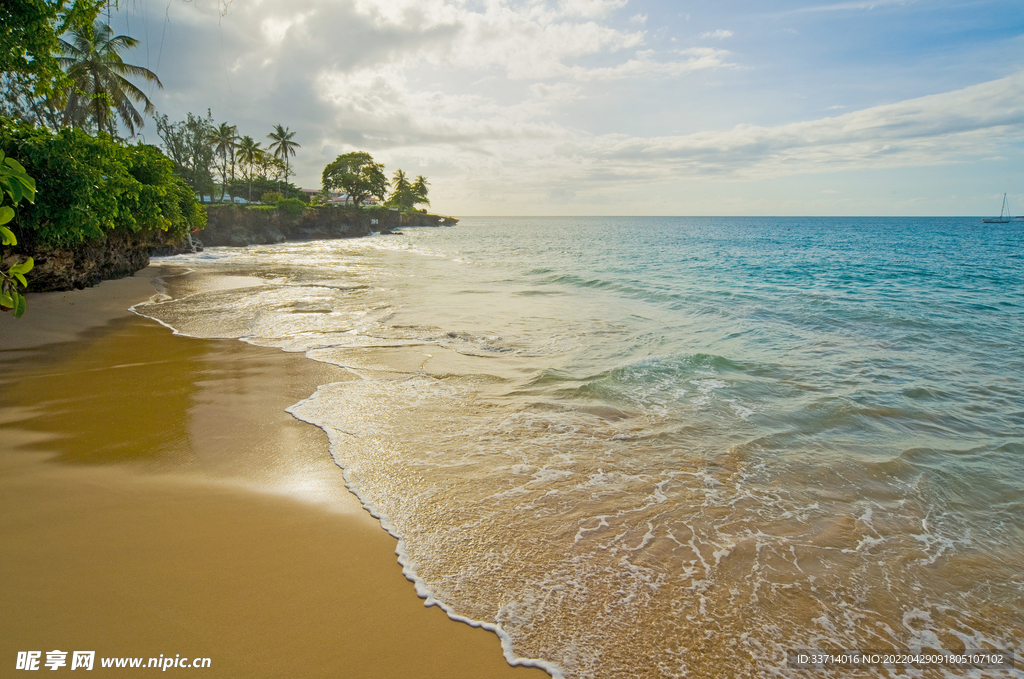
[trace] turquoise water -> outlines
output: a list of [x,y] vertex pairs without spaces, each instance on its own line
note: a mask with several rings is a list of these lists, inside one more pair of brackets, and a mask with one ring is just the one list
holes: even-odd
[[[786,665],[786,649],[1016,648],[1024,633],[1024,227],[982,224],[974,218],[468,218],[452,229],[407,229],[404,235],[208,251],[179,259],[205,278],[203,286],[169,278],[169,300],[138,309],[187,335],[241,338],[345,366],[361,379],[322,387],[291,412],[329,431],[334,456],[364,504],[400,539],[402,564],[422,595],[457,617],[492,626],[502,635],[507,654],[569,677],[715,677],[804,676]],[[920,676],[1021,676],[1014,671],[927,668]],[[846,676],[843,670],[815,670],[815,676]]]

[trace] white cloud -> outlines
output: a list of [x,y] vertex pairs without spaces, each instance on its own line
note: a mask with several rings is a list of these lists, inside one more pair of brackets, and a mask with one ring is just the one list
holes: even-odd
[[625,6],[629,0],[559,0],[559,8],[562,13],[567,16],[578,16],[588,18],[602,18],[607,16],[614,10]]
[[[630,202],[625,196],[652,191],[658,185],[675,186],[684,181],[705,181],[711,178],[738,183],[795,175],[930,166],[976,160],[1024,137],[1024,71],[1010,77],[958,90],[866,109],[839,116],[775,126],[739,125],[733,129],[670,137],[639,138],[621,134],[588,135],[555,127],[532,130],[542,134],[527,136],[528,127],[504,126],[505,138],[477,137],[478,153],[454,147],[444,153],[453,167],[463,168],[452,180],[468,203],[478,200],[494,208],[498,196],[528,206],[531,202],[552,205],[573,203],[594,206],[596,199]],[[825,197],[837,193],[833,188],[816,191]]]
[[713,131],[674,137],[638,138],[607,134],[581,143],[575,153],[605,161],[603,166],[618,165],[621,172],[643,174],[654,168],[659,173],[670,172],[682,177],[713,174],[752,178],[870,168],[919,166],[981,157],[1024,135],[1024,70],[1012,76],[958,90],[865,109],[835,117],[771,127],[740,125],[726,131]]
[[633,78],[652,75],[667,76],[678,76],[685,73],[701,70],[732,66],[724,60],[730,52],[725,50],[706,48],[690,48],[674,51],[670,54],[684,57],[680,59],[657,60],[654,50],[645,50],[636,52],[634,58],[612,67],[594,68],[573,67],[570,71],[574,78],[582,81],[597,80],[610,80],[624,78]]
[[414,31],[443,27],[449,31],[446,39],[418,46],[417,57],[433,63],[460,68],[502,68],[508,76],[516,79],[553,77],[565,74],[566,61],[607,51],[613,52],[638,46],[644,39],[643,32],[625,32],[593,21],[626,4],[617,0],[563,0],[554,8],[535,2],[519,5],[497,1],[488,3],[479,11],[441,0],[357,0],[354,7],[380,30],[397,28]]
[[[502,204],[595,205],[597,199],[628,205],[626,197],[665,186],[666,196],[683,184],[714,179],[728,186],[771,178],[863,169],[922,167],[1008,157],[1007,146],[1024,138],[1024,73],[954,91],[844,113],[841,106],[828,107],[831,117],[772,125],[731,124],[763,109],[735,105],[725,114],[717,94],[733,87],[746,68],[730,50],[694,46],[694,38],[679,38],[680,49],[664,49],[673,36],[643,29],[646,14],[626,15],[624,1],[501,0],[266,0],[235,4],[222,20],[211,3],[175,3],[160,75],[166,88],[153,95],[159,109],[176,119],[212,108],[216,122],[227,120],[262,142],[275,122],[290,126],[303,146],[296,162],[299,183],[315,187],[324,164],[346,150],[368,150],[391,169],[412,167],[430,176],[440,208],[498,212]],[[799,120],[796,109],[780,104],[773,120]],[[826,95],[858,108],[848,88]],[[137,0],[161,16],[167,6],[154,0]],[[726,39],[734,33],[721,29],[700,35],[705,39]],[[826,183],[806,192],[822,198]],[[174,51],[173,38],[188,38]]]
[[837,3],[829,5],[816,6],[797,9],[790,13],[802,13],[832,11],[871,10],[880,7],[890,5],[904,5],[911,4],[917,0],[873,0],[861,1],[857,1]]

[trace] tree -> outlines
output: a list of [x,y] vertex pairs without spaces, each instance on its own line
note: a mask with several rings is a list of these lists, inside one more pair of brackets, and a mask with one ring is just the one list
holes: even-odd
[[227,184],[228,172],[228,160],[230,156],[230,176],[234,181],[235,151],[238,145],[237,127],[224,122],[214,129],[210,139],[215,154],[220,155],[221,161],[219,168],[222,179],[222,188],[221,201],[223,201]]
[[423,175],[418,175],[412,187],[412,191],[415,197],[414,204],[423,204],[429,206],[430,202],[428,198],[428,189],[429,183]]
[[206,213],[197,205],[194,192],[175,171],[174,163],[152,145],[122,143],[105,135],[93,137],[76,128],[63,128],[55,133],[44,128],[0,118],[0,150],[19,159],[36,183],[37,191],[34,202],[19,208],[11,229],[18,238],[17,248],[26,254],[35,248],[68,247],[93,239],[102,238],[109,231],[154,233],[160,230],[173,237],[184,237],[188,230],[203,227]]
[[213,133],[212,117],[209,113],[205,119],[189,112],[186,120],[171,124],[166,115],[156,116],[157,130],[164,144],[164,150],[174,164],[176,172],[201,196],[208,190],[212,196],[213,188],[213,178],[211,170],[214,157],[214,150],[209,141]]
[[4,0],[0,5],[0,70],[10,88],[17,88],[19,96],[34,99],[50,96],[60,86],[68,82],[58,60],[60,36],[75,29],[89,29],[106,0]]
[[58,61],[65,70],[71,81],[71,86],[67,91],[64,111],[65,122],[77,127],[84,127],[89,119],[95,124],[96,132],[107,132],[115,136],[115,113],[133,137],[137,128],[143,125],[142,116],[134,106],[132,101],[144,104],[144,112],[148,115],[155,114],[155,107],[142,91],[124,76],[140,77],[163,88],[156,74],[146,68],[125,63],[119,53],[138,45],[138,40],[125,35],[114,36],[109,25],[96,19],[90,31],[81,26],[72,26],[69,32],[72,42],[60,39]]
[[369,196],[374,196],[383,202],[388,188],[388,181],[383,171],[383,165],[375,162],[370,154],[365,152],[351,152],[339,156],[324,169],[322,177],[323,187],[329,190],[340,189],[345,191],[357,207]]
[[247,135],[240,140],[236,154],[239,161],[245,164],[247,168],[246,177],[248,181],[248,202],[252,203],[252,179],[253,167],[258,155],[262,153],[262,149],[260,149],[260,142],[256,142],[251,136]]
[[272,133],[268,134],[268,138],[274,141],[268,146],[269,150],[273,152],[274,156],[284,161],[284,180],[286,184],[290,173],[289,156],[295,156],[295,148],[301,148],[301,145],[291,140],[295,133],[278,124]]
[[393,176],[392,185],[393,187],[392,192],[385,205],[389,207],[396,207],[403,211],[407,211],[413,208],[415,201],[415,196],[413,192],[413,187],[408,180],[404,171],[398,169]]

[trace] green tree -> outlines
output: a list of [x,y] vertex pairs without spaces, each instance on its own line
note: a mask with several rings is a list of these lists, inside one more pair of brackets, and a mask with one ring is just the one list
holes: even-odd
[[256,142],[251,136],[246,135],[240,140],[236,154],[238,160],[246,166],[246,178],[248,181],[248,202],[252,203],[252,182],[254,166],[258,156],[263,151],[260,148],[260,142]]
[[201,196],[208,191],[212,197],[213,189],[213,179],[212,170],[215,153],[210,143],[213,132],[212,117],[209,113],[205,119],[189,112],[186,120],[171,124],[166,115],[156,117],[158,133],[163,142],[165,152],[174,164],[176,172],[181,175],[192,189]]
[[[14,233],[4,225],[11,222],[15,215],[14,207],[24,200],[30,203],[34,201],[36,190],[35,180],[26,173],[24,168],[14,158],[5,158],[5,154],[0,150],[0,202],[10,199],[12,206],[0,205],[0,240],[3,246],[12,246],[17,244],[17,239]],[[34,267],[33,259],[29,257],[24,261],[13,265],[6,270],[0,269],[0,307],[5,311],[11,310],[15,318],[22,316],[26,308],[24,296],[18,291],[18,286],[27,287],[27,281],[24,275]]]
[[154,146],[142,144],[126,145],[104,135],[93,137],[76,128],[63,128],[56,133],[31,125],[0,118],[0,150],[19,159],[36,182],[38,190],[33,203],[19,209],[11,228],[18,240],[18,248],[24,251],[39,247],[69,247],[90,239],[103,238],[108,231],[139,232],[166,232],[175,239],[205,224],[205,213],[196,203],[194,192],[174,170],[174,164]]
[[235,151],[238,146],[239,138],[237,134],[237,127],[224,122],[214,129],[210,141],[214,151],[220,158],[221,162],[218,168],[221,174],[222,181],[221,186],[221,201],[223,202],[228,181],[228,165],[230,157],[230,179],[234,181],[235,159]]
[[413,192],[413,187],[403,170],[399,169],[394,173],[392,181],[392,192],[385,203],[386,206],[398,208],[403,211],[407,211],[413,208],[415,201],[415,196]]
[[428,189],[429,183],[424,175],[418,175],[412,187],[412,191],[415,197],[414,204],[423,204],[429,206],[430,202],[428,198]]
[[295,148],[301,148],[301,145],[291,140],[295,133],[278,124],[272,133],[268,134],[268,138],[273,141],[268,147],[275,157],[284,161],[284,182],[287,183],[290,172],[289,156],[295,156]]
[[138,77],[162,87],[157,75],[146,68],[125,63],[120,53],[138,45],[138,40],[125,35],[114,36],[110,26],[97,19],[89,30],[81,26],[72,26],[69,32],[70,42],[60,39],[58,60],[72,82],[67,92],[64,111],[65,122],[77,127],[84,127],[89,120],[94,124],[97,132],[107,132],[115,137],[117,117],[131,135],[135,137],[136,127],[143,127],[143,118],[132,102],[143,103],[146,115],[154,115],[155,107],[142,90],[128,80],[126,76]]
[[31,119],[40,124],[51,125],[57,123],[57,117],[47,116],[45,102],[71,83],[59,64],[60,36],[75,29],[88,30],[104,4],[104,0],[3,0],[0,4],[0,89],[3,93],[2,111],[5,116]]
[[388,188],[388,181],[383,171],[383,165],[375,162],[370,154],[365,152],[351,152],[339,156],[324,169],[322,176],[322,186],[328,190],[341,189],[347,193],[357,207],[369,196],[374,196],[383,202]]

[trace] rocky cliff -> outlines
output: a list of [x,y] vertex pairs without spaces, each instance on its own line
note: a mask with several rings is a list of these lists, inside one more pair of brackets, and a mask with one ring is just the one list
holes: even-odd
[[[255,209],[226,205],[209,207],[206,229],[195,235],[206,246],[238,246],[277,243],[287,240],[313,240],[360,237],[376,232],[388,233],[399,227],[454,225],[458,219],[425,213],[403,214],[389,210],[358,210],[342,207],[318,207],[291,214],[279,209]],[[151,254],[166,255],[189,251],[187,244],[168,242],[165,233],[132,233],[111,230],[105,236],[68,248],[34,246],[7,248],[3,251],[2,264],[5,269],[31,256],[36,264],[27,275],[29,293],[90,287],[104,280],[130,276],[148,265]]]
[[150,249],[160,244],[160,239],[152,234],[137,234],[118,231],[111,231],[101,238],[90,240],[73,247],[50,247],[40,246],[5,249],[2,264],[5,269],[30,257],[34,259],[34,267],[26,276],[29,293],[61,290],[80,289],[93,286],[103,280],[117,279],[132,275],[148,265]]
[[299,214],[290,214],[280,209],[257,209],[228,205],[211,207],[208,211],[207,227],[198,235],[204,246],[240,246],[275,243],[291,240],[311,240],[345,238],[365,236],[373,232],[390,232],[399,227],[454,225],[458,219],[424,213],[404,214],[389,210],[357,210],[350,208],[331,206],[304,209]]

